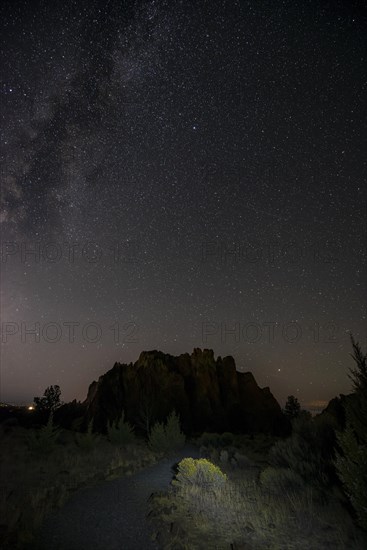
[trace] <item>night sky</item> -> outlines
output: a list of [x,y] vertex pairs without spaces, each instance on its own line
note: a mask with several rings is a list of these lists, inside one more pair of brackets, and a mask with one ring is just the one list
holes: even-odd
[[362,1],[250,0],[90,1],[60,2],[2,1],[1,64],[1,318],[2,324],[1,401],[29,403],[49,385],[60,384],[63,400],[85,399],[88,385],[118,362],[135,361],[142,350],[157,349],[170,354],[191,353],[194,347],[212,348],[216,356],[233,355],[239,370],[252,371],[260,386],[268,386],[282,405],[289,394],[295,394],[305,408],[322,407],[330,398],[350,390],[347,372],[352,363],[348,330],[366,347],[366,191],[365,187],[366,113],[366,22]]

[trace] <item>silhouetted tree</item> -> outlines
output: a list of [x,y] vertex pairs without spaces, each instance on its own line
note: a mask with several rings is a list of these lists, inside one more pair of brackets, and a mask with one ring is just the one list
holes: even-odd
[[356,512],[360,526],[367,531],[367,368],[366,361],[367,355],[363,353],[359,344],[351,334],[351,340],[353,351],[351,355],[357,366],[355,369],[350,368],[349,378],[353,381],[354,391],[348,398],[345,405],[346,417],[346,430],[336,435],[342,452],[337,454],[336,463],[337,472],[344,485],[345,490]]
[[300,403],[296,397],[292,395],[291,395],[289,396],[288,396],[284,411],[285,414],[291,419],[298,417],[300,413],[301,409]]
[[42,397],[34,397],[34,402],[36,406],[36,410],[42,412],[53,412],[63,404],[60,399],[61,391],[59,385],[51,385],[45,389],[44,393]]

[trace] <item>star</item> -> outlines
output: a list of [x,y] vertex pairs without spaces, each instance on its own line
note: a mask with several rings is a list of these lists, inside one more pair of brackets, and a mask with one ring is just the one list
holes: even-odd
[[[363,22],[351,3],[341,3],[327,16],[314,17],[312,4],[299,0],[270,3],[266,15],[255,0],[244,2],[144,2],[139,9],[121,10],[118,1],[95,0],[88,12],[57,7],[50,12],[44,2],[29,2],[23,11],[5,2],[2,56],[1,144],[6,144],[0,160],[2,178],[0,226],[2,238],[1,281],[7,300],[1,300],[1,322],[24,324],[30,332],[41,321],[45,327],[49,323],[120,327],[124,343],[117,346],[109,331],[103,329],[99,345],[89,342],[76,330],[74,345],[37,344],[37,352],[18,341],[9,323],[4,370],[11,372],[1,390],[6,400],[13,401],[38,394],[34,379],[47,386],[59,377],[65,400],[81,397],[95,374],[102,374],[114,361],[134,362],[142,349],[158,349],[177,355],[208,344],[217,356],[233,355],[237,365],[252,371],[260,387],[269,379],[272,392],[281,403],[295,392],[305,404],[319,395],[325,401],[348,390],[347,368],[350,350],[347,329],[361,339],[365,333],[365,188],[362,184],[364,128],[362,98],[365,83]],[[297,48],[288,48],[297,36]]]

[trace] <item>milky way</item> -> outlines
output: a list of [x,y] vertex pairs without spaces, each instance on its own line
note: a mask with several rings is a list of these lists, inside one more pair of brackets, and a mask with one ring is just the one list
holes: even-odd
[[64,399],[84,399],[88,384],[117,362],[135,361],[141,350],[158,349],[176,355],[202,346],[214,349],[215,355],[234,355],[239,370],[252,370],[260,386],[269,386],[281,403],[290,394],[297,395],[304,407],[313,407],[350,388],[346,372],[351,364],[348,330],[366,345],[366,223],[364,94],[366,81],[366,20],[360,2],[280,1],[196,1],[104,2],[96,1],[59,3],[5,1],[2,8],[1,145],[2,317],[1,400],[29,402],[51,384],[60,383]]

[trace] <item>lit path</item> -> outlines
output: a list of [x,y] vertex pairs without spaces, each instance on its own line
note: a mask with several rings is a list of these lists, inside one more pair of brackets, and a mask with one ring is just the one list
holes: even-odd
[[37,550],[156,550],[159,546],[151,541],[151,529],[146,519],[148,508],[148,499],[153,492],[165,490],[174,476],[172,466],[184,457],[190,456],[194,458],[199,458],[198,448],[187,445],[180,453],[168,459],[164,459],[157,463],[133,475],[109,481],[104,482],[95,487],[81,489],[70,498],[62,509],[56,511],[46,519],[39,536],[36,545]]

